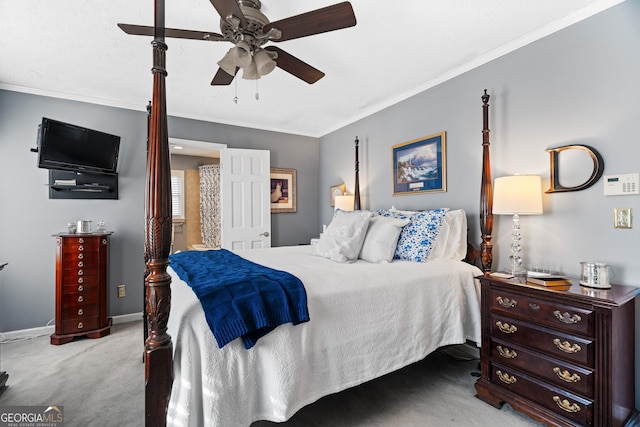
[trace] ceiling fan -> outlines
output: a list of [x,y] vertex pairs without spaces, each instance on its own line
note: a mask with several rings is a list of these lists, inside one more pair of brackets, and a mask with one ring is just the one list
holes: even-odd
[[[227,41],[235,44],[218,63],[219,68],[210,85],[230,85],[239,69],[243,70],[242,78],[254,80],[272,71],[276,66],[310,84],[314,83],[322,78],[325,74],[294,56],[275,46],[262,47],[270,41],[280,42],[355,26],[356,20],[351,3],[344,2],[280,20],[272,22],[262,13],[260,0],[210,0],[220,17],[220,30],[222,34],[211,32],[165,28],[165,37],[211,41]],[[154,36],[154,27],[118,23],[119,27],[128,34]]]

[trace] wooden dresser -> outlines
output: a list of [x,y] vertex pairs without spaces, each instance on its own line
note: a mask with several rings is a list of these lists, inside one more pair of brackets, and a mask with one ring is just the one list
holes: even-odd
[[483,275],[480,279],[482,286],[482,322],[481,377],[475,384],[477,397],[498,408],[507,403],[537,420],[552,426],[614,426],[635,425],[640,419],[635,408],[635,375],[634,364],[635,342],[635,298],[640,290],[634,287],[613,285],[610,290],[598,290],[580,286],[576,281],[562,289],[547,288],[526,283],[524,279],[501,279]]
[[99,338],[110,334],[111,319],[107,317],[107,288],[109,237],[112,232],[96,233],[56,234],[56,291],[55,314],[55,333],[51,335],[51,344],[56,345],[67,343],[79,336],[87,336],[91,338]]

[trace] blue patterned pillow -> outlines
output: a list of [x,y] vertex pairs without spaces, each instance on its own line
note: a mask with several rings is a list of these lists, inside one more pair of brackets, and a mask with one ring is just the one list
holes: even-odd
[[405,219],[409,219],[411,221],[402,229],[395,252],[394,259],[398,259],[419,262],[426,262],[432,250],[445,216],[449,209],[447,208],[437,209],[419,212],[413,212],[390,210],[381,210],[377,212],[381,216]]

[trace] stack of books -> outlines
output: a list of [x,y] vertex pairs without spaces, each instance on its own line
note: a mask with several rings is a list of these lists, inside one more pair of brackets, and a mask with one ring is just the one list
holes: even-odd
[[527,282],[538,285],[549,287],[570,287],[572,283],[570,279],[564,276],[556,275],[547,273],[529,272],[527,274]]

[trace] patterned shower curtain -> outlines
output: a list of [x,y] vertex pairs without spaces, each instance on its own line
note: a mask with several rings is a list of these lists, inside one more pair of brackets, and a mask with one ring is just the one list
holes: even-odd
[[201,227],[202,241],[204,246],[208,248],[220,248],[221,242],[220,236],[221,222],[220,178],[220,165],[203,165],[199,167],[200,181],[200,205]]

